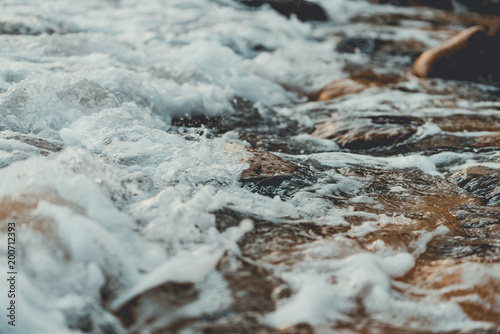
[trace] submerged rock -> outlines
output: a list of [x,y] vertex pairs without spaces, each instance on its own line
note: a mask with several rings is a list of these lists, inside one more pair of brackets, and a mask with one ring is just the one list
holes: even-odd
[[353,119],[349,118],[336,121],[327,121],[318,125],[312,135],[320,139],[330,139],[335,141],[340,147],[354,150],[369,149],[377,147],[392,146],[402,142],[409,138],[417,132],[417,127],[421,124],[420,120],[410,117],[379,116],[377,117],[372,117]]
[[498,30],[489,30],[485,27],[481,26],[474,26],[463,31],[439,46],[426,51],[418,58],[413,67],[412,73],[418,77],[425,78],[440,78],[478,82],[484,84],[496,85],[495,80],[500,82],[500,34]]
[[483,166],[473,166],[475,167],[470,167],[460,172],[453,174],[450,179],[469,192],[479,197],[483,205],[496,206],[500,206],[500,170],[490,168]]
[[308,1],[294,0],[237,0],[245,5],[252,7],[259,7],[265,4],[269,5],[275,10],[281,14],[285,16],[289,17],[294,13],[301,21],[326,21],[328,17],[323,8],[316,4],[312,3]]

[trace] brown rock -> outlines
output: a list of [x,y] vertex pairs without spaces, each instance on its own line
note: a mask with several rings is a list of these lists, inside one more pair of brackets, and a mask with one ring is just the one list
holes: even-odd
[[500,127],[500,115],[464,114],[454,114],[456,115],[438,116],[431,118],[432,122],[438,125],[443,131],[450,132],[477,131],[497,131]]
[[336,121],[327,121],[318,125],[312,135],[320,139],[333,139],[340,147],[350,149],[368,149],[376,147],[395,145],[407,139],[417,131],[417,127],[420,122],[416,119],[408,117],[400,117],[383,116],[379,117],[356,119],[347,119]]
[[255,312],[263,314],[276,310],[276,304],[278,300],[291,296],[291,291],[287,285],[280,279],[273,276],[271,271],[240,258],[226,254],[217,265],[217,270],[225,277],[234,300],[232,310],[236,312]]
[[474,26],[463,31],[439,46],[426,51],[418,58],[413,67],[412,72],[416,76],[424,78],[430,78],[430,77],[478,82],[485,84],[496,85],[500,85],[500,34],[497,29],[491,31],[482,26]]
[[323,101],[332,99],[351,94],[360,93],[371,86],[363,83],[360,83],[354,80],[350,79],[340,79],[329,84],[322,89],[317,99],[319,101]]
[[473,146],[478,147],[484,148],[487,147],[500,147],[500,133],[497,133],[499,134],[480,137],[476,139]]
[[198,292],[193,283],[186,283],[166,282],[166,283],[148,290],[131,299],[114,311],[114,315],[120,320],[124,327],[128,328],[133,332],[138,329],[144,327],[145,323],[153,323],[159,321],[163,312],[171,312],[176,309],[194,301],[198,298]]
[[470,167],[460,172],[453,174],[450,179],[469,192],[479,197],[483,205],[496,206],[500,206],[500,170],[490,168],[482,166],[473,166],[475,167]]
[[234,144],[230,144],[226,148],[232,151],[239,151],[247,155],[242,161],[249,163],[250,166],[242,172],[240,179],[243,180],[248,180],[281,176],[292,176],[298,171],[298,167],[291,163],[271,153],[267,152],[258,151],[246,146]]
[[399,83],[399,77],[387,74],[378,74],[370,70],[351,75],[351,77],[337,80],[325,86],[319,93],[317,99],[319,101],[323,101],[341,97],[346,95],[359,93],[368,88],[384,86]]

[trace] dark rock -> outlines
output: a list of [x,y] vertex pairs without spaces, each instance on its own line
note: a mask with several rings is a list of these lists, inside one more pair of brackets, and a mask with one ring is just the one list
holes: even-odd
[[308,167],[298,164],[290,162],[271,153],[259,151],[253,149],[242,145],[232,144],[226,146],[228,150],[240,152],[247,156],[242,161],[249,163],[250,167],[246,169],[241,173],[240,181],[246,189],[260,194],[266,196],[273,197],[277,195],[283,199],[287,198],[300,189],[307,186],[311,185],[314,179]]
[[470,137],[458,136],[451,134],[444,134],[440,133],[435,135],[424,138],[414,142],[405,143],[390,152],[393,154],[401,154],[418,152],[435,153],[445,151],[462,152],[475,150],[471,146],[473,142]]
[[500,1],[496,0],[458,0],[458,2],[466,7],[470,11],[491,15],[500,15]]
[[36,36],[40,35],[44,33],[52,34],[55,32],[54,29],[47,27],[43,27],[31,25],[28,25],[24,22],[12,22],[0,21],[0,34],[13,35],[27,35]]
[[418,58],[413,67],[412,73],[417,76],[423,78],[431,78],[429,77],[478,82],[483,84],[496,85],[500,85],[500,34],[498,30],[490,30],[481,26],[474,26],[463,31],[439,46],[426,51]]
[[371,0],[372,3],[383,4],[390,4],[396,6],[408,6],[419,7],[423,6],[452,11],[452,10],[459,11],[463,10],[463,8],[467,9],[468,11],[491,15],[500,15],[500,0]]
[[341,53],[359,53],[371,56],[372,61],[378,63],[385,64],[388,58],[392,56],[407,57],[407,60],[404,61],[404,67],[410,66],[427,47],[424,43],[415,39],[400,40],[394,41],[396,40],[374,38],[356,37],[344,37],[336,46],[335,51]]
[[453,174],[450,179],[469,192],[479,197],[483,205],[496,206],[500,206],[500,171],[498,170],[482,166],[473,166],[475,167],[470,167],[460,172]]
[[344,38],[336,45],[335,51],[342,53],[352,53],[359,52],[364,54],[368,54],[370,55],[374,53],[378,46],[381,41],[377,39],[358,37],[353,38]]
[[354,150],[369,149],[377,147],[389,146],[393,146],[404,141],[416,133],[418,125],[422,124],[420,120],[410,117],[379,116],[375,117],[358,118],[356,119],[348,118],[336,121],[327,121],[318,125],[312,135],[321,139],[330,139],[335,141],[340,147]]
[[272,8],[281,14],[285,16],[289,17],[294,13],[301,21],[326,21],[328,17],[323,8],[316,4],[307,1],[297,0],[237,0],[247,6],[254,7],[259,7],[265,4],[269,4]]
[[452,0],[372,0],[373,3],[382,4],[389,4],[397,6],[424,6],[447,10],[451,10],[454,8]]

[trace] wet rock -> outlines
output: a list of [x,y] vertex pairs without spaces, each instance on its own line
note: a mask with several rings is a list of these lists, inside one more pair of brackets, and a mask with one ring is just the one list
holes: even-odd
[[252,314],[233,314],[230,316],[221,318],[214,321],[209,324],[202,327],[202,330],[192,332],[200,332],[206,334],[225,334],[234,333],[241,334],[245,333],[266,334],[281,334],[281,332],[261,323],[259,316]]
[[[237,149],[243,149],[251,155],[244,160],[250,164],[249,168],[244,170],[241,175],[241,180],[248,180],[284,176],[293,176],[298,171],[298,167],[291,163],[271,153],[258,151],[251,148],[240,146]],[[234,144],[230,144],[231,150],[234,150]]]
[[[128,328],[133,331],[142,327],[148,322],[150,323],[161,319],[162,312],[172,311],[194,301],[198,298],[198,292],[192,283],[184,283],[168,282],[156,287],[148,290],[133,298],[113,312],[119,319],[124,327]],[[152,312],[153,309],[157,311]]]
[[280,331],[281,334],[314,334],[316,331],[314,329],[310,324],[306,323],[300,323],[286,328]]
[[399,77],[388,74],[379,74],[369,70],[350,75],[350,78],[340,79],[333,82],[327,85],[318,93],[317,100],[322,101],[329,100],[351,94],[356,94],[361,92],[368,88],[384,86],[395,84],[399,82]]
[[475,141],[473,145],[474,147],[483,148],[493,148],[500,147],[500,133],[497,133],[499,134],[480,137],[478,137]]
[[452,0],[396,0],[398,1],[392,0],[372,0],[373,3],[382,4],[389,4],[399,6],[424,6],[447,10],[451,10],[454,8]]
[[450,179],[469,192],[479,197],[483,205],[496,206],[500,206],[500,171],[498,170],[482,166],[473,166],[475,167],[470,167],[460,172],[453,174]]
[[380,40],[376,39],[359,37],[350,38],[346,37],[341,40],[336,46],[335,51],[342,53],[354,53],[359,52],[363,54],[369,54],[369,55],[373,54],[380,44]]
[[415,39],[410,39],[406,40],[402,40],[398,41],[390,40],[380,40],[376,55],[380,57],[381,61],[385,61],[388,56],[405,56],[409,58],[412,62],[417,59],[420,55],[428,47],[424,43]]
[[334,50],[340,53],[359,53],[369,55],[375,63],[385,64],[388,58],[393,56],[406,57],[406,60],[400,58],[398,62],[405,66],[410,66],[427,47],[424,43],[415,39],[400,40],[394,41],[396,40],[374,38],[356,37],[343,37]]
[[322,225],[311,222],[297,222],[289,223],[285,222],[275,223],[252,215],[244,214],[228,208],[226,208],[213,212],[216,218],[216,226],[219,231],[224,231],[230,227],[238,226],[243,219],[250,218],[254,223],[254,229],[246,234],[244,238],[241,239],[237,242],[242,254],[245,258],[250,259],[256,263],[276,264],[281,263],[293,263],[294,260],[298,260],[294,253],[301,249],[301,245],[314,242],[322,238],[329,238],[339,233],[343,233],[349,230],[350,226],[336,226]]
[[463,152],[485,152],[494,150],[498,146],[499,142],[497,138],[487,137],[481,137],[477,138],[460,135],[446,134],[441,133],[424,138],[417,141],[406,143],[395,148],[389,153],[394,154],[402,154],[416,152],[436,153],[444,151]]
[[301,21],[325,21],[329,18],[326,13],[322,7],[314,3],[308,1],[296,0],[238,0],[239,2],[251,7],[259,7],[265,4],[269,5],[275,10],[281,14],[285,16],[289,17],[294,13]]
[[418,58],[413,67],[412,73],[418,77],[425,78],[440,78],[478,82],[483,84],[496,85],[496,81],[500,82],[500,45],[500,34],[498,30],[490,30],[481,26],[474,26],[463,31],[439,46],[426,51]]
[[432,122],[436,124],[444,131],[449,132],[478,131],[497,131],[500,127],[500,115],[491,115],[469,114],[454,114],[456,115],[438,116],[431,118]]
[[250,167],[244,170],[241,175],[240,180],[245,188],[249,190],[266,196],[273,197],[277,195],[283,199],[287,198],[300,189],[311,184],[313,181],[312,175],[307,167],[292,163],[281,158],[271,153],[258,151],[243,146],[246,151],[251,154],[244,161],[249,163]]
[[408,117],[382,116],[377,117],[355,118],[349,118],[336,121],[327,121],[318,125],[312,135],[320,139],[330,139],[335,141],[340,147],[354,150],[369,149],[377,147],[393,146],[404,141],[417,132],[417,126],[423,123],[416,118]]
[[324,87],[321,91],[317,99],[319,101],[324,101],[333,99],[347,95],[360,93],[370,87],[371,85],[364,84],[351,79],[341,79],[333,82]]
[[275,310],[277,301],[283,298],[291,296],[291,291],[281,279],[274,277],[270,271],[262,267],[257,266],[243,259],[232,256],[226,255],[218,263],[217,268],[222,274],[228,283],[234,302],[231,308],[236,312],[255,312],[261,314],[269,313]]
[[496,0],[371,0],[371,2],[379,4],[389,4],[397,6],[411,6],[418,7],[422,6],[440,9],[460,12],[464,10],[491,15],[500,15],[500,1]]

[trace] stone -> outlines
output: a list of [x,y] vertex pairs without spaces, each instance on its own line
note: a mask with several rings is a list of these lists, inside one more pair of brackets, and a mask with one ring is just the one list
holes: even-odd
[[249,164],[249,168],[244,170],[241,175],[240,180],[244,181],[248,180],[269,178],[282,176],[283,177],[289,177],[295,175],[299,167],[269,152],[258,151],[252,148],[243,145],[235,144],[229,144],[225,148],[230,151],[241,152],[244,156],[243,161]]
[[369,84],[361,83],[348,78],[337,80],[331,83],[326,86],[321,90],[317,99],[319,101],[324,101],[333,99],[341,97],[347,95],[361,93],[372,85]]
[[316,101],[322,101],[329,100],[351,94],[356,94],[372,87],[378,87],[390,85],[398,83],[400,79],[396,76],[388,74],[379,74],[369,70],[351,75],[349,78],[345,78],[334,81],[321,89],[317,96]]
[[281,14],[285,16],[289,17],[294,14],[302,21],[324,21],[328,20],[328,16],[322,7],[314,3],[308,1],[296,0],[237,0],[246,6],[255,7],[259,7],[265,4],[269,5],[275,10]]
[[418,6],[416,7],[423,6],[431,7],[445,10],[450,10],[454,9],[452,0],[372,0],[373,3],[382,4],[389,4],[399,6]]
[[[165,332],[172,332],[173,327],[178,326],[178,322],[174,320],[166,324],[161,322],[163,312],[172,312],[198,299],[198,291],[193,283],[189,282],[180,283],[178,282],[166,282],[158,286],[147,290],[139,294],[113,310],[114,315],[119,319],[123,326],[133,333],[144,327],[146,323],[150,324],[154,323],[163,325]],[[178,320],[188,320],[189,318],[182,318]]]
[[441,78],[445,79],[469,81],[492,85],[500,85],[500,35],[499,30],[490,30],[482,26],[474,26],[463,31],[445,42],[441,45],[426,51],[418,58],[413,67],[412,72],[415,76],[423,78]]
[[249,168],[242,171],[239,181],[244,188],[252,192],[273,198],[277,196],[284,200],[288,198],[300,189],[311,185],[315,180],[308,166],[300,163],[290,162],[269,152],[258,151],[252,148],[243,145],[233,144],[229,144],[226,148],[227,150],[234,151],[242,155],[242,162],[249,163]]
[[354,119],[350,118],[334,121],[327,121],[317,125],[315,130],[311,135],[320,139],[329,139],[333,140],[342,148],[355,150],[376,148],[375,147],[393,146],[404,141],[417,132],[418,125],[422,122],[417,119],[408,117],[380,116],[378,117],[371,117]]
[[494,135],[483,136],[476,138],[475,142],[473,144],[474,147],[485,148],[496,148],[500,147],[500,133],[498,133]]
[[454,114],[456,115],[436,116],[431,118],[432,122],[438,125],[443,131],[450,132],[464,132],[462,131],[477,132],[481,131],[490,132],[497,131],[500,127],[500,115],[490,114]]
[[500,170],[490,168],[483,166],[473,166],[449,176],[451,181],[452,181],[462,188],[466,190],[470,193],[479,197],[483,205],[494,206],[500,206]]

